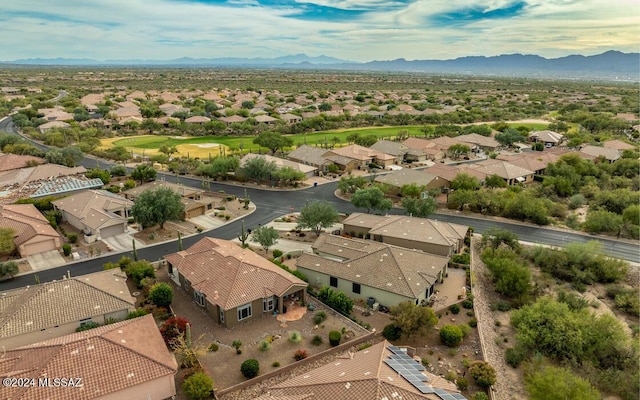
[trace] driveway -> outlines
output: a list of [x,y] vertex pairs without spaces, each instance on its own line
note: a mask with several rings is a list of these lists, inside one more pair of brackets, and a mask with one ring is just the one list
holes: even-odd
[[133,237],[127,233],[123,233],[102,239],[102,242],[106,244],[112,251],[119,252],[129,251],[133,250],[133,246],[132,241],[135,240],[136,244],[136,249],[139,249],[145,246],[145,244],[137,240],[133,239]]
[[201,227],[204,231],[208,231],[224,225],[228,221],[224,221],[216,217],[212,213],[206,214],[195,217],[188,219],[189,222]]
[[27,260],[33,271],[44,270],[57,267],[66,264],[66,261],[60,254],[56,249],[51,251],[45,252],[28,256],[27,255]]

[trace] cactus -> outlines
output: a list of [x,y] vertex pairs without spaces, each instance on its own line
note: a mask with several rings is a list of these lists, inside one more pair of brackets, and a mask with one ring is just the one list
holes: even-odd
[[132,249],[133,257],[134,261],[138,261],[138,256],[136,247],[135,243],[135,239],[132,239]]
[[181,251],[183,250],[183,246],[181,234],[178,230],[177,236],[178,234],[178,250]]
[[187,323],[186,326],[186,335],[185,339],[187,348],[191,348],[192,343],[191,338],[191,332],[190,323]]
[[241,245],[244,249],[246,246],[246,241],[247,241],[249,237],[249,233],[246,231],[245,227],[244,220],[242,220],[242,227],[240,232],[238,235],[238,239],[240,240],[241,244]]

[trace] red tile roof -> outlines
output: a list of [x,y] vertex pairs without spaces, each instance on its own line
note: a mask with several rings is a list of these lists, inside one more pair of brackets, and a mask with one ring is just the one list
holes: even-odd
[[261,256],[230,241],[208,237],[202,239],[186,250],[171,254],[165,257],[167,261],[177,268],[182,276],[189,280],[193,288],[204,294],[210,302],[228,310],[255,300],[274,295],[281,296],[293,286],[306,287],[307,283],[297,278]]

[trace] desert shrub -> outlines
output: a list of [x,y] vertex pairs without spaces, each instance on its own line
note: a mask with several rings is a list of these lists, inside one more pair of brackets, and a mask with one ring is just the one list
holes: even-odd
[[449,347],[456,347],[461,343],[464,336],[462,331],[459,326],[453,325],[444,325],[440,330],[440,339],[443,344]]
[[460,324],[458,326],[463,334],[463,337],[467,337],[471,332],[471,327],[467,324]]
[[472,309],[473,307],[473,300],[469,299],[467,299],[462,302],[462,307],[466,309]]
[[489,400],[489,399],[488,395],[484,392],[476,392],[472,398],[472,400]]
[[68,232],[67,237],[70,243],[74,244],[77,243],[78,239],[78,235],[75,233],[69,233]]
[[164,282],[160,282],[152,286],[149,292],[149,300],[154,304],[159,307],[169,307],[172,301],[173,297],[173,289],[168,283]]
[[258,347],[259,351],[260,351],[264,352],[269,350],[271,347],[270,341],[264,340],[262,341],[261,341]]
[[184,392],[186,396],[189,400],[203,400],[208,399],[213,391],[213,383],[212,379],[203,372],[199,371],[190,376],[183,381],[182,386]]
[[458,264],[469,265],[470,263],[470,254],[468,253],[464,253],[462,254],[456,254],[452,256],[451,262]]
[[465,391],[467,390],[469,385],[467,379],[464,377],[460,377],[455,380],[455,381],[457,388],[461,391]]
[[520,347],[516,347],[514,348],[508,348],[505,353],[505,360],[507,364],[516,369],[525,359],[527,355],[526,350]]
[[278,257],[282,256],[283,252],[282,251],[278,249],[274,249],[272,252],[272,254],[274,258],[278,258]]
[[469,326],[473,328],[477,327],[477,319],[475,318],[471,318],[468,323]]
[[177,339],[183,335],[186,331],[186,325],[189,323],[188,320],[182,317],[172,317],[166,320],[159,330],[166,344],[170,349],[177,345]]
[[491,308],[496,310],[506,312],[511,310],[511,305],[509,302],[505,301],[498,301],[498,302],[494,304],[493,303]]
[[279,361],[275,361],[271,364],[272,366],[272,367],[276,368],[280,366],[280,362]]
[[293,343],[299,343],[302,341],[302,337],[300,333],[296,331],[291,331],[288,337],[288,340]]
[[246,359],[241,365],[241,369],[240,367],[241,372],[246,378],[250,379],[258,375],[259,371],[259,362],[255,359]]
[[314,323],[317,325],[321,323],[326,320],[327,315],[326,314],[324,311],[318,311],[314,316]]
[[456,304],[454,304],[450,306],[449,309],[454,315],[459,313],[460,311],[460,306]]
[[321,336],[320,335],[316,335],[312,338],[311,343],[312,344],[318,346],[322,344],[323,342],[323,340]]
[[476,361],[470,365],[469,371],[472,377],[479,386],[484,388],[488,388],[493,385],[496,381],[496,374],[494,368],[489,364],[485,362],[481,361]]
[[342,336],[340,332],[338,331],[330,331],[329,334],[329,341],[332,347],[333,346],[334,347],[340,344],[341,336]]
[[358,347],[358,351],[359,351],[363,350],[372,346],[372,344],[370,343],[364,343],[359,346]]
[[69,256],[71,253],[71,251],[72,249],[70,244],[66,244],[66,243],[62,245],[63,253],[65,256]]
[[393,324],[389,324],[384,327],[382,335],[388,340],[393,341],[397,340],[400,338],[401,334],[401,330],[397,325]]
[[308,357],[308,354],[306,350],[304,349],[299,349],[294,352],[294,356],[293,356],[296,361],[299,361],[304,359]]
[[132,319],[143,316],[148,314],[149,313],[145,310],[143,309],[136,309],[135,311],[129,312],[126,319]]
[[208,351],[211,352],[215,352],[219,350],[219,345],[216,343],[211,343],[208,347]]
[[77,328],[76,327],[76,332],[80,332],[96,328],[100,326],[102,326],[101,325],[93,321],[89,321],[89,322],[83,324]]

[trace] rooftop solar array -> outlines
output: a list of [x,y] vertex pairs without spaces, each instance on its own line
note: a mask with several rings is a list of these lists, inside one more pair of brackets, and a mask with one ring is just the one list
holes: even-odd
[[388,358],[384,360],[385,363],[422,393],[427,394],[434,393],[443,400],[467,400],[463,395],[456,393],[451,393],[443,389],[433,387],[424,383],[430,381],[428,377],[422,372],[426,370],[424,366],[407,354],[404,349],[391,345],[386,348],[392,353]]

